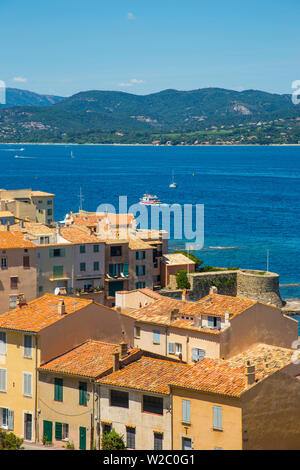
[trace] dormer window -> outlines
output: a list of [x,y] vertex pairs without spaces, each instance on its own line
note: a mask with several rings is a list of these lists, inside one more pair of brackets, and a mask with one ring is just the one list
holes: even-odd
[[219,317],[212,316],[208,316],[208,327],[213,328],[221,329],[221,318]]

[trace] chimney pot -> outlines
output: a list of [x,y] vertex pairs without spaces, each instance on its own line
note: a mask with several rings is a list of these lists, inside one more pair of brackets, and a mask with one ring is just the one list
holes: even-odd
[[63,315],[66,313],[65,310],[65,304],[63,300],[64,299],[60,299],[58,305],[58,314]]
[[119,370],[119,358],[120,360],[119,352],[117,351],[115,352],[113,352],[113,372],[115,372]]
[[120,352],[121,358],[127,355],[128,349],[128,345],[126,344],[128,343],[122,342],[120,344]]
[[183,289],[182,294],[182,300],[184,301],[188,300],[187,291],[186,289]]
[[252,385],[255,381],[255,366],[253,365],[251,365],[250,361],[247,361],[246,372],[247,384],[248,386]]
[[209,289],[209,293],[210,295],[214,294],[217,294],[218,292],[218,290],[216,286],[211,286],[210,291]]
[[10,225],[8,221],[6,225],[6,230],[9,231],[10,231]]

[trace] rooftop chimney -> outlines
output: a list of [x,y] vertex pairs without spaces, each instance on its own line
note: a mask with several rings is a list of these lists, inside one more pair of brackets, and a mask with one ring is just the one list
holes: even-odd
[[117,351],[115,352],[113,352],[113,372],[115,372],[119,370],[119,361],[120,357],[119,356],[119,352]]
[[209,289],[209,293],[210,295],[214,294],[217,294],[218,292],[218,290],[216,286],[211,286],[210,291]]
[[121,358],[122,358],[127,355],[128,350],[128,346],[127,343],[123,342],[121,342],[120,345],[120,354]]
[[8,221],[6,225],[6,230],[9,231],[10,231],[10,225]]
[[229,317],[229,312],[225,312],[225,324],[228,325],[230,324]]
[[250,361],[247,361],[246,371],[247,383],[248,386],[252,385],[255,381],[255,368],[254,364],[252,367]]
[[65,310],[65,304],[63,299],[60,299],[58,305],[58,314],[60,315],[64,315],[66,313]]
[[182,300],[184,301],[188,300],[187,290],[185,289],[183,289],[182,294]]

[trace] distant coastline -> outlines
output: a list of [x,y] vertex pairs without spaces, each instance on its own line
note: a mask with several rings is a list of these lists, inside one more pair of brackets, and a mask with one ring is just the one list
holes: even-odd
[[183,144],[171,144],[173,145],[165,144],[153,144],[149,143],[145,144],[139,143],[77,143],[69,142],[71,143],[51,142],[0,142],[0,145],[42,145],[65,146],[116,146],[125,147],[129,146],[156,147],[289,147],[300,146],[300,143],[288,144],[277,144],[279,143],[273,144]]

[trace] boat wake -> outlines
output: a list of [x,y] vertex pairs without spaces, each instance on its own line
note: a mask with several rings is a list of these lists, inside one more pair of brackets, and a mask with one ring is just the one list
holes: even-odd
[[15,157],[13,158],[18,159],[36,159],[36,157],[24,156],[15,155]]
[[238,246],[207,246],[209,247],[205,247],[205,249],[216,250],[220,250],[237,249],[241,247]]
[[285,284],[280,284],[279,286],[280,288],[285,287],[299,287],[300,285],[300,283],[289,283]]

